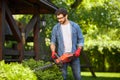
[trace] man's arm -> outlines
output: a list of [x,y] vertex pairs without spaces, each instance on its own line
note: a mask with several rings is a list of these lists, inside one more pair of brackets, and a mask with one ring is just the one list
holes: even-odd
[[82,49],[83,46],[80,46],[76,47]]
[[56,48],[54,44],[51,44],[50,46],[52,54],[51,53],[51,57],[54,59],[57,57],[54,55],[58,53],[55,52],[55,48]]
[[50,46],[51,52],[55,52],[56,47],[55,44],[51,44]]
[[77,46],[78,44],[76,51],[75,52],[75,56],[78,57],[79,57],[82,49],[84,45],[84,40],[82,32],[79,26],[78,25],[77,34],[78,42]]
[[51,42],[50,47],[52,54],[51,52],[51,56],[54,60],[56,58],[55,53],[56,55],[56,50],[55,52],[56,46],[55,47],[56,39],[56,33],[55,26],[52,31]]

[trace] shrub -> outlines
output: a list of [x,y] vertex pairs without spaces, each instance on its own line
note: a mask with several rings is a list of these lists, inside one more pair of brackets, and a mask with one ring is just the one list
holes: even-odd
[[[59,69],[56,65],[53,66],[44,70],[38,69],[40,70],[35,70],[35,73],[38,79],[39,80],[63,80],[62,77],[61,71]],[[37,61],[34,60],[34,59],[30,59],[28,60],[24,60],[22,64],[25,66],[30,67],[32,71],[33,70],[37,68],[42,67],[46,65],[50,64],[50,62],[46,62],[41,60]]]
[[119,60],[120,56],[120,44],[119,46],[120,42],[118,41],[91,41],[93,40],[90,41],[85,43],[84,53],[85,52],[86,52],[91,62],[91,63],[94,67],[95,71],[109,71],[118,72],[120,71],[119,66],[120,68],[120,58]]
[[0,63],[0,80],[37,80],[37,78],[35,74],[30,70],[31,69],[27,67],[23,67],[22,64],[15,63],[5,64],[4,60],[3,62],[2,60]]

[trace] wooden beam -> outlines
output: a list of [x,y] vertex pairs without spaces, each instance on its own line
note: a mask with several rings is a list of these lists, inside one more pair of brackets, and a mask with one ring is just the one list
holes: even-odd
[[25,57],[33,57],[31,58],[35,57],[34,52],[35,51],[25,51],[24,54]]
[[39,1],[40,0],[26,0],[32,3],[35,3]]
[[39,36],[40,24],[40,16],[38,14],[37,18],[37,22],[34,28],[34,50],[35,56],[35,60],[39,60],[39,51],[40,53],[39,48]]
[[18,51],[19,50],[9,49],[5,48],[5,54],[3,55],[8,56],[19,56],[20,55]]
[[56,11],[50,10],[48,9],[50,8],[46,9],[39,8],[31,7],[27,7],[21,8],[18,7],[14,8],[10,8],[10,9],[13,15],[14,14],[37,14],[35,13],[44,14],[52,14]]
[[[54,10],[57,10],[57,7],[51,3],[47,1],[41,0],[18,0],[20,1],[16,0],[14,0],[8,3],[10,9],[13,14],[52,14],[56,11]],[[12,5],[13,4],[15,5]]]
[[7,5],[5,5],[6,7],[5,6],[6,12],[6,18],[12,32],[16,40],[19,42],[21,41],[21,35],[20,30],[19,30],[17,25],[13,17],[12,18],[12,14]]
[[[19,52],[17,51],[19,50],[9,49],[6,48],[5,50],[5,54],[3,55],[8,56],[20,56]],[[34,51],[24,51],[24,56],[27,57],[34,57]]]
[[[11,35],[5,35],[5,40],[8,41],[16,41],[14,37]],[[32,36],[28,36],[26,40],[26,42],[33,42],[33,37]]]
[[16,39],[12,36],[14,35],[5,35],[5,40],[8,41],[16,41]]
[[3,54],[4,50],[3,52],[4,39],[4,32],[5,18],[5,3],[4,5],[5,1],[6,0],[0,0],[0,60],[4,59],[3,58]]
[[37,21],[37,16],[35,14],[27,25],[26,24],[25,31],[25,38],[26,40],[28,36],[30,31],[32,30],[35,25]]

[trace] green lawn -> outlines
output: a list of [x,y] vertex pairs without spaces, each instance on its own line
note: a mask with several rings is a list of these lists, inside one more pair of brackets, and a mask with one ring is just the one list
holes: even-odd
[[[120,80],[120,73],[106,72],[95,72],[95,73],[97,77],[96,78],[91,76],[93,75],[89,72],[81,72],[82,78],[82,80]],[[68,78],[69,76],[69,80],[74,80],[71,74],[69,74]]]
[[120,73],[116,73],[108,72],[95,72],[95,73],[97,77],[96,78],[92,77],[91,73],[89,72],[83,72],[81,73],[82,77],[82,80],[120,80]]

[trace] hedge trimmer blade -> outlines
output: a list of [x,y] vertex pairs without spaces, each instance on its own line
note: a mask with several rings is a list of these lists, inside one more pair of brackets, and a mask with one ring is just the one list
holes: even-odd
[[50,63],[50,64],[40,67],[34,69],[34,71],[40,70],[44,70],[53,66],[55,63]]
[[57,64],[58,67],[62,67],[64,63],[70,62],[74,57],[74,54],[72,53],[65,53],[61,56],[57,56],[59,55],[57,54],[54,55],[58,58],[57,59],[53,59],[54,63],[51,63],[42,67],[35,68],[34,71],[39,70],[44,70],[48,68],[54,66],[52,65]]

